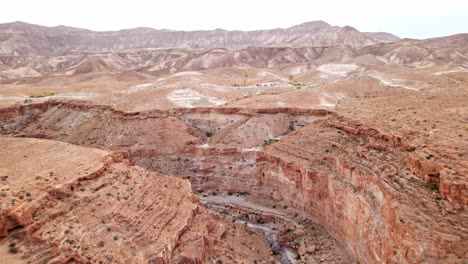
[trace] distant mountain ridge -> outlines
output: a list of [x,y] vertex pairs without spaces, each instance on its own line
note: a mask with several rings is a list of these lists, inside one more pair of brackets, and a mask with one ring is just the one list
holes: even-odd
[[323,21],[312,21],[284,29],[280,28],[267,30],[243,31],[231,31],[220,29],[210,30],[186,31],[158,30],[144,27],[114,31],[97,32],[89,30],[64,26],[48,27],[19,22],[0,24],[0,55],[50,55],[68,52],[102,52],[152,48],[159,49],[189,49],[206,50],[216,48],[229,48],[236,49],[257,46],[308,47],[322,47],[342,45],[353,47],[363,47],[381,43],[388,43],[400,40],[400,38],[390,33],[363,33],[352,27],[348,26],[343,27],[333,26]]
[[299,67],[303,69],[312,69],[327,63],[342,63],[377,66],[396,65],[412,68],[441,68],[437,71],[465,71],[468,67],[468,34],[460,34],[451,36],[421,40],[411,39],[401,39],[391,34],[383,32],[360,32],[351,26],[339,27],[330,25],[322,21],[314,21],[283,29],[277,29],[253,31],[228,31],[220,29],[188,32],[145,28],[126,29],[117,31],[99,32],[63,26],[46,27],[19,22],[0,24],[0,80],[8,81],[20,78],[41,78],[47,76],[90,74],[100,72],[124,73],[130,71],[137,72],[138,78],[142,75],[159,76],[184,71],[196,71],[230,67],[243,67],[266,68]]

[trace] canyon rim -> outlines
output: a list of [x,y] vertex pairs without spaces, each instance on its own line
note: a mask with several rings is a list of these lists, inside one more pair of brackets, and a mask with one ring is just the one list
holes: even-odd
[[313,21],[287,28],[249,31],[210,30],[182,31],[141,28],[101,32],[63,26],[48,27],[20,22],[0,23],[0,262],[9,263],[468,263],[468,247],[468,33],[425,39],[410,39],[383,32],[362,32],[350,26],[333,26],[323,21]]

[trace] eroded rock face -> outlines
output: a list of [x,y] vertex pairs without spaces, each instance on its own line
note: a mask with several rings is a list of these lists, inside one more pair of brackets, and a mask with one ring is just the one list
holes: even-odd
[[130,166],[123,156],[100,150],[80,147],[49,140],[2,138],[0,154],[1,174],[9,177],[1,180],[0,234],[2,238],[0,256],[7,263],[25,262],[39,263],[43,262],[66,263],[70,262],[87,263],[107,262],[120,263],[198,263],[218,260],[226,263],[238,261],[252,263],[258,260],[273,260],[266,241],[256,233],[215,216],[199,205],[198,198],[192,194],[190,183],[181,179],[147,171],[139,167]]
[[[230,192],[247,192],[257,197],[275,201],[296,208],[324,226],[331,234],[345,245],[348,250],[358,261],[370,263],[428,263],[435,262],[462,263],[465,257],[466,239],[466,178],[455,180],[454,175],[439,163],[422,156],[422,150],[400,136],[384,132],[352,119],[344,118],[325,110],[271,109],[200,108],[138,113],[121,113],[108,108],[71,104],[47,103],[2,110],[2,134],[53,138],[76,144],[118,151],[135,163],[149,169],[189,178],[196,191],[219,190]],[[466,171],[466,164],[459,162],[455,171]],[[262,134],[250,133],[262,127]]]
[[[441,198],[438,193],[429,189],[426,182],[415,177],[406,165],[412,150],[397,141],[387,140],[387,136],[372,130],[362,124],[358,126],[350,120],[334,118],[305,127],[258,154],[258,161],[263,161],[266,165],[261,170],[262,184],[276,191],[270,198],[281,200],[286,200],[295,207],[308,212],[331,232],[338,240],[342,241],[359,260],[370,262],[399,263],[413,263],[434,262],[463,263],[466,234],[466,212],[462,210],[448,215],[444,212],[455,204]],[[455,205],[460,208],[467,205],[462,203]],[[447,195],[441,190],[441,195]]]

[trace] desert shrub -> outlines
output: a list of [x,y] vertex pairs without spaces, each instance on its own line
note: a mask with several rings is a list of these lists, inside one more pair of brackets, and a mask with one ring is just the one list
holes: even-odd
[[44,92],[44,93],[37,95],[32,95],[28,97],[30,98],[40,98],[53,96],[56,94],[54,93],[48,92]]
[[19,249],[18,251],[18,248],[17,248],[15,243],[11,243],[10,245],[9,243],[9,247],[8,251],[10,254],[14,254],[18,253]]
[[276,142],[278,142],[278,140],[276,139],[267,139],[269,140],[265,140],[263,146],[268,146]]
[[439,189],[439,185],[435,183],[426,183],[426,187],[431,190],[434,191],[438,191]]

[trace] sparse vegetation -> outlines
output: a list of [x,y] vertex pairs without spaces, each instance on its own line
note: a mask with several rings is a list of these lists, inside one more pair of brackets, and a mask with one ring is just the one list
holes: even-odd
[[[459,52],[447,41],[389,40],[387,45],[387,35],[364,35],[354,30],[331,28],[332,40],[325,39],[329,25],[313,21],[291,30],[276,30],[255,34],[234,32],[241,40],[217,41],[227,32],[217,31],[212,40],[170,44],[154,39],[155,49],[146,50],[146,44],[94,43],[92,47],[67,47],[66,57],[52,49],[44,55],[20,45],[18,54],[34,54],[34,63],[1,71],[6,93],[5,123],[0,132],[16,138],[5,139],[4,166],[0,175],[0,209],[29,219],[9,219],[2,253],[11,259],[45,263],[58,254],[85,262],[133,262],[139,257],[164,256],[168,262],[196,258],[200,255],[196,248],[206,251],[201,257],[211,263],[266,263],[295,258],[301,263],[314,262],[395,261],[463,259],[465,252],[461,246],[451,246],[463,239],[463,203],[467,153],[464,148],[468,132],[465,107],[468,79],[460,54],[453,63],[442,57]],[[365,227],[351,223],[356,216],[365,220]],[[19,102],[26,99],[36,104],[23,105]],[[454,43],[459,44],[465,37],[456,36]],[[435,56],[418,56],[436,50]],[[315,28],[320,29],[320,38],[314,37]],[[190,40],[192,33],[182,33]]]
[[56,93],[48,92],[44,92],[44,93],[37,95],[32,95],[28,97],[30,98],[40,98],[54,96],[55,94]]
[[425,187],[426,185],[426,189],[427,188],[433,191],[438,191],[439,189],[439,185],[435,183],[426,183]]
[[278,142],[278,140],[276,139],[267,139],[269,140],[265,140],[263,146],[268,146],[274,143]]
[[290,82],[289,84],[293,86],[298,89],[302,88],[303,84],[298,82]]
[[8,251],[10,254],[14,254],[18,253],[19,249],[18,251],[18,248],[17,248],[15,243],[11,243],[10,245],[9,243],[9,247]]
[[249,77],[249,75],[247,71],[244,75],[243,86],[245,87],[247,85],[247,81]]

